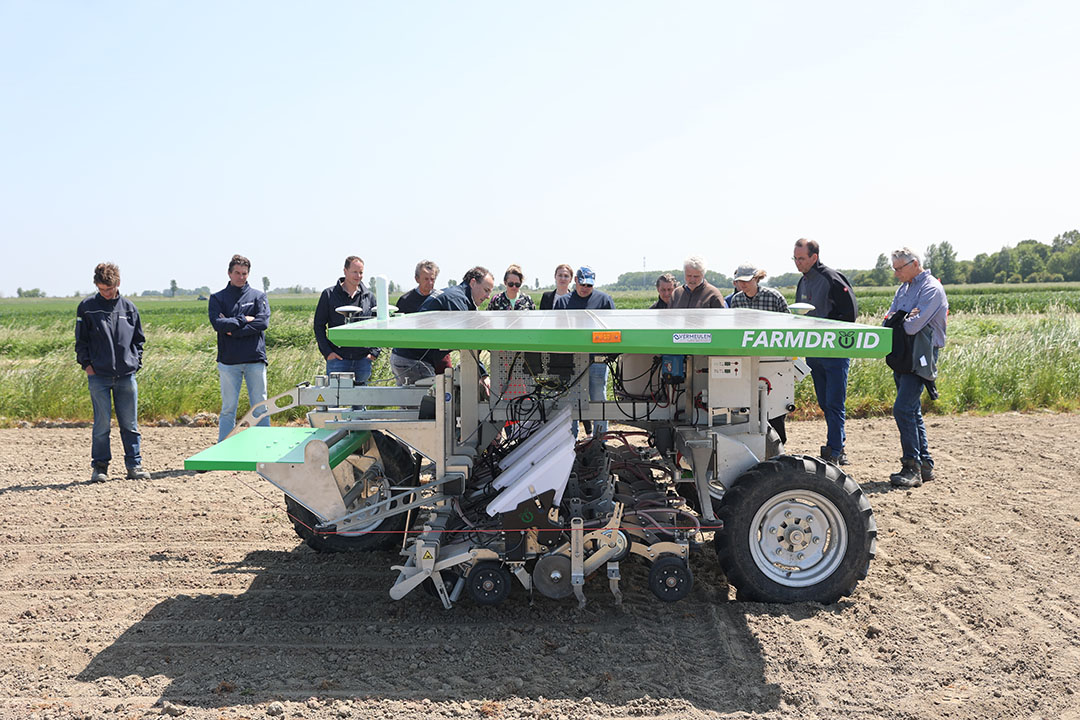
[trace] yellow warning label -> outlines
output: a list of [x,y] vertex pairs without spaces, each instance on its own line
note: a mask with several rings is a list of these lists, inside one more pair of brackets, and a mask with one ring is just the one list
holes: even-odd
[[433,559],[433,556],[430,550],[427,550],[423,556],[422,560],[428,560]]
[[317,397],[317,402],[325,402],[325,401],[322,395],[320,393]]

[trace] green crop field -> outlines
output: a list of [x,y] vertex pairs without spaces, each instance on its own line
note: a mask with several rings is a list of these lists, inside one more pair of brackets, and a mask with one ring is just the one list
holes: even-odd
[[[948,345],[941,356],[940,399],[925,406],[931,412],[1026,410],[1039,408],[1074,409],[1080,406],[1080,284],[947,286],[951,308]],[[0,425],[11,425],[22,420],[89,420],[92,416],[85,376],[74,360],[74,316],[77,300],[72,298],[0,299]],[[139,375],[139,407],[142,420],[171,420],[200,412],[218,413],[220,402],[215,356],[215,337],[208,323],[206,302],[193,299],[133,298],[140,310],[146,339],[144,366]],[[312,377],[325,368],[312,334],[313,296],[270,296],[272,319],[267,335],[269,392],[274,395]],[[891,373],[882,360],[857,360],[852,363],[847,409],[854,416],[890,413],[894,392]],[[858,288],[862,323],[878,324],[891,300],[893,288]],[[652,292],[613,293],[618,308],[645,308],[655,300]],[[818,414],[810,382],[800,384],[797,418]],[[385,355],[375,366],[373,382],[392,382]],[[278,417],[294,418],[303,414],[295,410]],[[790,302],[794,292],[784,291]],[[241,412],[247,409],[242,397]]]

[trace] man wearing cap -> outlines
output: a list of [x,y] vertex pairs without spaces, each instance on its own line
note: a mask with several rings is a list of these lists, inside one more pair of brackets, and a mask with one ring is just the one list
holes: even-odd
[[[796,301],[813,305],[814,309],[808,312],[809,316],[849,322],[854,322],[858,314],[858,305],[849,281],[841,272],[821,264],[819,257],[819,246],[816,241],[803,238],[796,241],[792,259],[803,276],[799,281],[796,292]],[[846,390],[850,358],[806,357],[806,363],[811,369],[817,400],[824,414],[827,425],[827,444],[821,447],[820,456],[839,465],[848,465],[845,449],[845,416]]]
[[[575,291],[556,298],[553,310],[573,310],[577,309],[592,310],[616,310],[612,297],[602,291],[594,290],[595,272],[588,266],[581,266],[575,276]],[[606,389],[608,370],[605,363],[595,362],[589,367],[589,386],[590,400],[594,402],[602,402],[606,400],[607,389]],[[593,424],[593,437],[599,437],[607,430],[607,422],[598,421]],[[573,435],[577,435],[577,422],[572,427]]]
[[789,312],[786,300],[780,292],[772,288],[759,285],[760,281],[766,276],[766,272],[751,263],[744,263],[736,269],[733,281],[737,290],[732,297],[729,306],[733,308],[742,308],[784,313]]
[[[783,295],[775,289],[758,285],[767,273],[752,263],[744,263],[736,269],[733,280],[736,290],[729,303],[729,307],[788,313],[789,309]],[[786,414],[768,420],[774,429],[783,444],[787,442],[786,429]]]
[[674,291],[669,308],[723,308],[727,306],[720,290],[705,280],[706,266],[705,260],[698,256],[690,256],[684,263],[684,278],[685,284]]
[[678,284],[676,278],[670,273],[665,273],[657,278],[656,283],[658,298],[648,309],[667,309],[670,305],[673,294]]

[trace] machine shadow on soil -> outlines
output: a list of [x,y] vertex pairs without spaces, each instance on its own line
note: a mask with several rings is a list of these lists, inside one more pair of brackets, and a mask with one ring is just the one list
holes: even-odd
[[[765,682],[761,647],[746,625],[746,613],[777,607],[728,602],[728,587],[709,550],[695,557],[696,587],[680,604],[660,603],[639,584],[618,607],[608,598],[580,610],[572,600],[554,601],[535,592],[532,599],[518,587],[499,607],[464,604],[448,613],[423,593],[395,603],[376,580],[392,555],[385,553],[319,555],[302,546],[291,552],[257,551],[215,572],[257,574],[244,594],[177,596],[158,603],[89,662],[77,680],[92,683],[164,676],[169,683],[160,689],[161,700],[181,705],[215,708],[281,700],[301,702],[314,695],[324,701],[346,698],[480,702],[518,697],[579,701],[586,696],[598,703],[621,705],[642,697],[677,698],[703,710],[726,713],[768,711],[779,707],[780,687]],[[642,582],[649,569],[644,562],[627,563],[627,576]],[[819,605],[783,605],[783,612],[815,612]]]

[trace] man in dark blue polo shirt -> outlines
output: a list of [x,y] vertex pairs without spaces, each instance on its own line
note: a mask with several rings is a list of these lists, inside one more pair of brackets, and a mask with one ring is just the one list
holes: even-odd
[[[595,272],[588,266],[581,266],[576,273],[574,291],[555,299],[553,310],[614,310],[615,306],[612,296],[595,289]],[[591,363],[589,370],[589,388],[590,400],[594,402],[606,401],[608,369],[606,363]],[[597,421],[593,424],[592,433],[594,437],[598,437],[607,431],[607,422]],[[577,422],[572,425],[572,433],[577,436]]]

